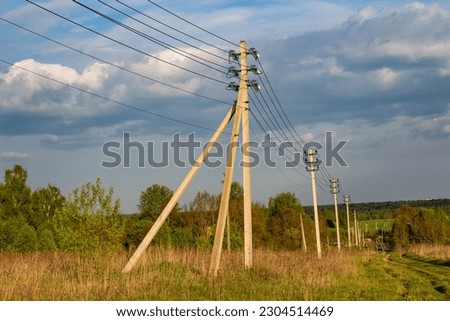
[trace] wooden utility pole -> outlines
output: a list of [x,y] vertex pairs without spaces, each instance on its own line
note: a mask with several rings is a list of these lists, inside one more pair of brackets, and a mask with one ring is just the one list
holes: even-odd
[[306,159],[307,163],[307,171],[309,171],[311,175],[311,181],[312,193],[314,213],[315,230],[316,236],[316,245],[318,258],[321,259],[322,255],[321,250],[320,229],[319,224],[318,208],[317,203],[316,182],[315,173],[318,170],[317,161],[315,158],[317,151],[310,147],[308,150]]
[[338,210],[337,199],[337,195],[339,192],[339,180],[335,178],[330,179],[331,186],[330,184],[331,190],[332,195],[333,193],[334,200],[335,214],[336,222],[337,242],[338,250],[341,251],[340,234],[339,219]]
[[129,260],[123,270],[124,273],[131,271],[144,252],[171,212],[192,180],[195,176],[211,150],[215,145],[234,115],[236,110],[236,104],[229,111],[205,147],[195,163],[177,189],[162,212]]
[[346,205],[347,223],[348,241],[348,247],[351,248],[351,234],[350,219],[349,208],[350,196],[348,195],[344,195],[344,200]]

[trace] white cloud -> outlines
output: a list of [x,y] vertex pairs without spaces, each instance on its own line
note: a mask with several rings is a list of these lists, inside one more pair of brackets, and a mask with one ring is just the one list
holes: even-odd
[[385,87],[392,86],[395,82],[399,75],[399,73],[394,71],[390,68],[383,68],[375,72],[379,81],[380,81],[382,87]]
[[9,151],[5,152],[0,152],[0,159],[4,161],[21,161],[29,159],[32,156],[28,153],[19,152],[13,151]]
[[47,64],[38,62],[32,59],[27,59],[18,62],[5,73],[0,75],[0,92],[4,100],[0,104],[0,111],[7,112],[29,112],[37,114],[41,113],[47,115],[84,116],[97,113],[101,111],[96,104],[96,108],[91,108],[91,103],[85,100],[85,105],[80,105],[76,95],[80,93],[75,89],[69,89],[66,85],[71,86],[96,93],[103,87],[110,74],[109,66],[99,63],[95,63],[87,66],[85,70],[80,74],[73,68],[59,64]]

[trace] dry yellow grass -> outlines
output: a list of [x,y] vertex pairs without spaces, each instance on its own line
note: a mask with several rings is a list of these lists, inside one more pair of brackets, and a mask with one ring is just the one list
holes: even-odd
[[318,299],[314,296],[317,290],[329,287],[337,279],[357,273],[358,267],[351,252],[336,253],[331,251],[325,254],[321,261],[316,258],[315,253],[267,251],[257,250],[254,254],[254,269],[248,270],[243,269],[243,254],[238,252],[224,253],[218,278],[214,283],[210,283],[207,278],[210,256],[209,252],[200,250],[150,249],[131,273],[122,275],[121,271],[128,258],[127,253],[38,253],[0,253],[0,300],[295,300]]
[[421,244],[417,244],[419,245],[410,246],[408,249],[408,253],[420,256],[426,257],[443,260],[450,260],[450,245],[439,245]]

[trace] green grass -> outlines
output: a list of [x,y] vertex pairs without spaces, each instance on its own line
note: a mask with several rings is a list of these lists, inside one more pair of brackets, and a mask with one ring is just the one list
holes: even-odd
[[172,301],[181,300],[239,300],[263,301],[278,300],[331,300],[344,301],[368,300],[372,301],[389,300],[450,300],[450,275],[449,260],[444,257],[439,259],[411,254],[404,255],[345,250],[340,253],[334,250],[324,251],[322,260],[318,260],[314,252],[305,253],[300,251],[290,252],[257,250],[254,254],[254,269],[243,269],[243,254],[239,252],[224,253],[218,277],[212,283],[208,277],[210,253],[206,251],[189,250],[150,249],[135,269],[125,275],[121,271],[128,258],[128,253],[30,253],[26,254],[10,253],[0,253],[0,300],[168,300]]
[[378,230],[383,230],[383,228],[385,232],[389,232],[393,229],[392,228],[394,221],[394,219],[374,219],[372,220],[364,220],[360,221],[360,226],[363,233],[364,231],[365,235],[374,235],[378,228]]

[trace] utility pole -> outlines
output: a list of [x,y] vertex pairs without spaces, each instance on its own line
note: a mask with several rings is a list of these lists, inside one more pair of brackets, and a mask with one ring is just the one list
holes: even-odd
[[330,184],[331,190],[332,195],[333,193],[334,201],[335,212],[336,222],[337,242],[338,249],[339,251],[341,250],[339,221],[338,209],[337,200],[337,195],[339,192],[339,180],[335,178],[330,179],[331,186]]
[[348,195],[344,195],[344,201],[346,205],[347,223],[348,241],[348,247],[351,248],[351,236],[350,219],[349,208],[350,196]]
[[305,235],[303,220],[303,211],[304,210],[300,211],[300,221],[301,231],[302,239],[303,249],[306,253],[307,251],[307,247]]
[[314,216],[315,227],[316,239],[317,254],[319,259],[322,257],[321,248],[320,232],[319,221],[317,201],[316,184],[315,172],[318,170],[317,159],[315,158],[317,154],[317,150],[310,147],[307,152],[305,151],[307,158],[305,159],[307,164],[306,170],[310,172],[311,178],[312,196],[313,200]]
[[241,47],[240,54],[230,50],[230,57],[237,60],[237,56],[241,56],[241,62],[237,61],[242,70],[230,67],[229,73],[240,77],[240,84],[230,83],[227,89],[238,89],[237,101],[230,109],[202,152],[165,207],[162,212],[129,260],[123,270],[124,274],[131,271],[167,218],[198,171],[228,125],[234,117],[233,126],[227,158],[227,165],[225,174],[214,243],[211,259],[210,276],[215,279],[219,267],[226,222],[229,221],[229,201],[236,150],[238,146],[240,125],[243,133],[244,193],[244,228],[245,268],[252,268],[252,232],[250,171],[249,126],[248,113],[249,109],[248,86],[259,91],[259,84],[254,80],[248,81],[247,72],[251,71],[257,74],[261,73],[254,64],[247,68],[247,54],[252,55],[255,59],[259,59],[259,53],[253,48],[246,49],[246,41],[241,41]]
[[247,43],[241,40],[240,47],[240,53],[230,51],[230,58],[235,59],[240,55],[240,70],[230,66],[228,74],[239,77],[240,79],[239,85],[232,83],[227,87],[231,89],[238,89],[238,94],[236,106],[236,115],[234,121],[230,143],[231,148],[228,152],[228,156],[223,188],[221,199],[213,248],[211,258],[209,273],[210,278],[214,279],[217,275],[220,263],[226,217],[229,210],[229,199],[235,160],[236,148],[238,147],[240,126],[242,126],[243,167],[244,208],[244,264],[245,268],[251,268],[253,263],[252,256],[252,229],[251,196],[250,158],[249,143],[250,139],[249,132],[249,109],[248,86],[259,90],[259,86],[256,81],[248,81],[248,74],[249,70],[259,75],[259,70],[253,65],[249,67],[247,64],[247,55],[250,54],[256,59],[260,58],[258,52],[253,48],[247,49]]
[[355,246],[358,247],[359,247],[358,236],[358,232],[357,215],[356,211],[355,209],[353,213],[354,215],[354,228],[355,242]]
[[[253,264],[252,223],[251,200],[251,171],[250,173],[251,160],[249,147],[250,139],[249,116],[249,111],[248,82],[248,72],[249,70],[247,62],[247,45],[245,41],[241,41],[241,74],[240,87],[243,87],[240,93],[243,97],[239,97],[242,102],[242,140],[243,154],[242,158],[243,168],[243,185],[244,193],[243,197],[244,207],[244,267],[247,269],[252,268]],[[256,54],[255,56],[256,60],[258,57]]]

